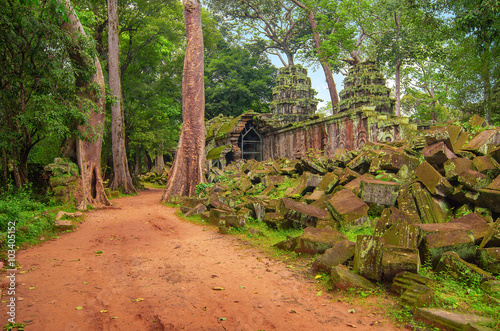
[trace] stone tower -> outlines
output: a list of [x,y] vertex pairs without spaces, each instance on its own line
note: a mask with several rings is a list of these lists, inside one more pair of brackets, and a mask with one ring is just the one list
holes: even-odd
[[344,80],[344,89],[340,92],[339,96],[341,100],[338,105],[338,112],[343,112],[365,106],[375,107],[375,111],[388,114],[393,116],[394,110],[395,100],[390,98],[390,90],[386,85],[386,80],[381,72],[372,61],[366,61],[352,66],[349,70],[349,74]]
[[274,117],[282,123],[299,122],[307,119],[315,113],[318,102],[315,98],[316,92],[311,86],[311,81],[307,74],[307,70],[298,64],[292,66],[280,68],[277,78],[277,85],[273,90],[273,100],[271,103],[271,111]]

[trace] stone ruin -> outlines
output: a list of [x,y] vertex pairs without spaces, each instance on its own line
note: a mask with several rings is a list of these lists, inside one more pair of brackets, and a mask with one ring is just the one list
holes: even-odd
[[338,107],[338,112],[344,112],[353,109],[358,109],[362,107],[370,106],[375,107],[376,112],[393,115],[395,100],[390,98],[390,90],[386,85],[386,79],[375,64],[375,62],[367,61],[352,66],[349,70],[349,74],[344,80],[344,89],[339,93],[340,100]]
[[[306,75],[306,70],[297,65],[280,71],[279,84],[273,92],[272,113],[264,114],[249,112],[235,118],[219,116],[207,122],[207,144],[208,158],[222,167],[232,161],[255,159],[259,161],[284,157],[292,159],[305,157],[309,151],[319,150],[332,157],[338,149],[353,150],[360,149],[368,142],[391,142],[405,138],[405,131],[412,131],[416,129],[415,125],[409,123],[408,118],[393,116],[394,101],[389,96],[389,90],[385,85],[385,79],[372,62],[366,62],[354,66],[345,81],[347,87],[338,106],[339,113],[331,116],[323,117],[314,114],[317,102],[313,100],[314,92],[310,87],[310,80]],[[296,81],[296,87],[289,85]]]
[[[262,161],[241,159],[226,166],[224,170],[212,167],[208,179],[214,186],[205,188],[198,196],[180,201],[181,209],[187,216],[199,214],[205,222],[216,225],[223,234],[230,228],[239,228],[253,235],[264,235],[249,224],[250,217],[274,229],[303,228],[303,234],[280,243],[276,247],[302,254],[318,254],[312,268],[330,273],[334,288],[351,288],[372,289],[377,281],[392,284],[390,288],[401,296],[401,302],[414,308],[418,318],[446,328],[451,319],[460,321],[458,329],[462,330],[470,323],[492,323],[486,318],[445,312],[436,308],[424,308],[434,303],[433,281],[418,274],[422,264],[461,281],[467,286],[474,282],[480,282],[484,302],[500,305],[500,281],[494,277],[500,275],[500,128],[488,126],[480,117],[473,117],[469,123],[470,132],[459,125],[436,126],[407,135],[405,140],[386,142],[366,142],[359,150],[338,149],[332,156],[312,153],[300,159],[284,157]],[[372,234],[359,235],[349,239],[346,234],[360,229],[371,229]],[[440,319],[442,315],[449,317],[445,320]]]
[[292,65],[292,66],[280,68],[277,78],[277,85],[272,89],[273,99],[271,103],[271,112],[275,120],[280,122],[281,124],[299,122],[307,119],[315,114],[318,101],[314,99],[316,92],[311,86],[311,80],[307,75],[307,70],[299,65]]

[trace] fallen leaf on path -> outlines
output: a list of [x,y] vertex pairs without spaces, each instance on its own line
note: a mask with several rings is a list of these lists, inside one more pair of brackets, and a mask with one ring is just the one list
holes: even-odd
[[76,306],[76,310],[80,310],[84,308],[82,306],[78,306],[77,308]]
[[35,287],[33,286],[28,288],[31,290],[35,289]]
[[324,277],[323,276],[319,274],[315,276],[315,279],[319,279]]
[[349,309],[348,312],[351,313],[355,313],[356,312],[355,309]]
[[112,317],[112,319],[119,319],[117,318],[119,317],[116,316]]
[[221,291],[226,289],[222,287],[221,287],[213,287],[212,289],[217,291]]
[[357,326],[353,324],[347,323],[346,324],[346,325],[353,328],[357,328]]
[[106,313],[109,311],[107,310],[103,309],[105,310],[100,310],[100,313]]
[[228,319],[224,317],[221,317],[217,320],[222,321],[224,321]]
[[288,313],[298,313],[294,310],[292,310]]

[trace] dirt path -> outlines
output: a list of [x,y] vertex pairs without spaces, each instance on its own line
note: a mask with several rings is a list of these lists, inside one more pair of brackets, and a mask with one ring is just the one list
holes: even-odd
[[[308,280],[288,269],[285,264],[266,258],[254,248],[250,248],[233,237],[220,235],[216,231],[180,220],[175,214],[177,210],[158,204],[162,191],[151,190],[134,197],[119,198],[113,201],[113,209],[90,211],[76,232],[63,234],[60,238],[30,249],[18,252],[18,260],[23,266],[17,274],[17,322],[25,322],[28,330],[268,330],[388,330],[396,329],[382,316],[344,302],[317,295],[314,280]],[[6,304],[2,302],[3,327],[6,323]],[[5,289],[6,281],[4,277],[2,285]],[[356,313],[348,313],[353,307]]]

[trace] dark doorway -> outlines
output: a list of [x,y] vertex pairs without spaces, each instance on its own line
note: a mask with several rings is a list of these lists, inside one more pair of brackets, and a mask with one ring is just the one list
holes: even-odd
[[262,139],[260,135],[256,130],[251,120],[246,124],[239,137],[238,144],[241,150],[241,158],[246,160],[253,159],[257,161],[262,161]]

